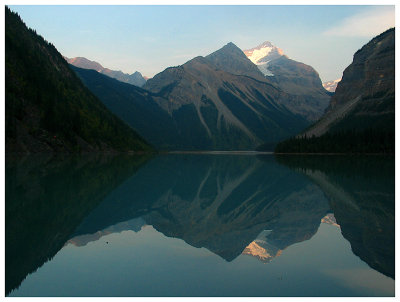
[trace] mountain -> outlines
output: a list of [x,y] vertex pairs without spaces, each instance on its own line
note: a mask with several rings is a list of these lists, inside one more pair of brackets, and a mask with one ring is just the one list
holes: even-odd
[[206,57],[210,61],[214,64],[217,68],[233,74],[249,76],[255,79],[259,80],[264,81],[264,77],[255,65],[247,58],[243,54],[242,50],[240,49],[234,44],[231,42]]
[[322,115],[326,93],[318,100],[306,95],[288,93],[261,73],[257,66],[250,61],[238,47],[231,42],[206,57],[197,57],[180,66],[168,68],[147,81],[143,89],[115,81],[91,70],[85,70],[74,67],[74,70],[89,89],[115,114],[127,123],[149,142],[161,150],[251,150],[264,143],[273,146],[279,141],[301,131]]
[[267,41],[254,48],[242,51],[252,61],[270,82],[283,91],[296,97],[297,101],[289,105],[289,109],[293,112],[301,114],[309,120],[314,122],[322,116],[329,102],[330,95],[323,87],[319,76],[315,69],[308,65],[293,60],[284,55],[283,50],[275,46],[271,42]]
[[[297,133],[309,125],[310,121],[300,114],[291,112],[288,108],[291,102],[295,103],[297,99],[283,92],[268,82],[253,63],[245,57],[242,51],[232,44],[228,45],[207,57],[197,57],[180,66],[168,68],[148,81],[143,89],[113,80],[91,70],[73,68],[88,88],[113,112],[121,118],[156,147],[163,150],[249,150],[266,141],[272,144],[284,138]],[[232,60],[229,65],[224,64],[225,60]],[[229,68],[230,72],[223,70]]]
[[[294,114],[288,110],[284,103],[290,96],[286,95],[270,84],[246,75],[234,74],[221,69],[207,58],[197,57],[181,66],[167,69],[147,82],[144,88],[160,96],[167,101],[159,104],[180,124],[178,128],[188,143],[196,149],[248,150],[253,149],[261,143],[267,141],[272,143],[300,129],[305,127],[309,124],[304,117]],[[236,66],[229,66],[230,71]]]
[[32,29],[28,29],[17,14],[6,7],[5,26],[5,104],[6,152],[76,152],[99,151],[143,151],[152,150],[149,146],[141,137],[106,108],[82,83],[53,45],[47,42]]
[[282,143],[277,147],[277,152],[350,152],[389,153],[394,152],[395,110],[395,29],[392,28],[374,38],[354,54],[353,62],[344,70],[342,79],[338,84],[336,91],[331,100],[326,113],[318,122],[296,138]]
[[187,124],[183,124],[178,128],[183,132],[188,126],[193,131],[195,136],[203,141],[202,146],[214,149],[251,149],[261,143],[267,142],[272,145],[282,138],[308,125],[317,117],[322,115],[326,94],[318,100],[298,94],[294,95],[284,91],[278,86],[265,77],[237,46],[230,43],[206,57],[197,57],[180,66],[168,68],[148,81],[143,88],[162,98],[167,101],[158,101],[171,116],[181,116],[185,112]]
[[120,71],[111,70],[103,67],[99,62],[91,61],[83,57],[79,57],[71,58],[64,57],[68,63],[77,67],[96,70],[98,72],[125,83],[131,84],[140,87],[142,87],[147,81],[145,77],[143,77],[141,73],[137,71],[131,74],[127,74]]
[[329,81],[325,82],[322,84],[325,89],[330,92],[335,92],[336,89],[338,84],[341,81],[341,77],[340,79],[332,80],[334,81]]

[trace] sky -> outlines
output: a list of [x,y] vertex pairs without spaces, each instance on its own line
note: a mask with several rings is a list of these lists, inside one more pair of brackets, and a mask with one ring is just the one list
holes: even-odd
[[374,37],[395,24],[395,5],[377,6],[353,5],[330,6],[316,5],[250,5],[190,5],[186,6],[176,5],[52,5],[9,5],[12,10],[18,12],[27,26],[33,28],[48,41],[55,45],[59,52],[66,57],[85,57],[113,70],[120,70],[126,73],[140,72],[145,76],[151,77],[169,67],[183,64],[194,57],[208,55],[231,41],[243,50],[254,47],[268,40],[281,49],[290,58],[312,66],[319,74],[323,82],[340,78],[344,70],[352,61],[354,53]]

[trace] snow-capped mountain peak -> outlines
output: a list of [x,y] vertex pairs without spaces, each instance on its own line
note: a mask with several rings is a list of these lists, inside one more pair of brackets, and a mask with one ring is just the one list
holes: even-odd
[[268,69],[268,63],[272,60],[279,58],[283,55],[283,51],[279,48],[275,46],[269,41],[266,41],[256,47],[244,51],[245,55],[255,64],[257,65],[259,69],[265,76],[271,76],[275,75]]
[[255,64],[258,65],[263,64],[279,57],[283,55],[283,51],[279,48],[275,46],[270,42],[266,41],[256,47],[246,50],[244,50],[245,55]]

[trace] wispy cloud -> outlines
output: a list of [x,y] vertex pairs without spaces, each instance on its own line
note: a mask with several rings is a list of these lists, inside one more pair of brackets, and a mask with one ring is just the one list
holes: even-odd
[[357,37],[369,37],[377,35],[390,28],[395,26],[395,6],[382,6],[384,7],[372,8],[342,20],[342,22],[330,28],[324,32],[324,35],[340,36]]

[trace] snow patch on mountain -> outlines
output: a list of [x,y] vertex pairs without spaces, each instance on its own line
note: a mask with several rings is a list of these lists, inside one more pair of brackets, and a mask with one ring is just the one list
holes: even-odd
[[269,62],[282,56],[283,52],[279,47],[274,46],[271,42],[267,41],[254,48],[246,50],[244,50],[245,55],[254,63],[265,76],[275,76],[268,68],[268,64]]
[[268,69],[268,65],[269,61],[264,63],[258,64],[256,64],[260,71],[266,76],[274,76],[274,74]]
[[254,51],[249,52],[249,55],[247,56],[253,63],[257,65],[259,64],[259,60],[267,56],[273,49],[273,47],[263,47],[265,48],[257,49],[252,50]]

